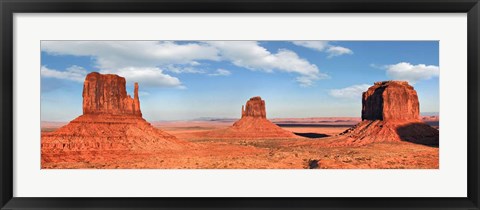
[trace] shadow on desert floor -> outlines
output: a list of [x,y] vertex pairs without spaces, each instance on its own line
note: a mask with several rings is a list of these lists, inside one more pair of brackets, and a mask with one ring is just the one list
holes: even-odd
[[330,135],[318,133],[302,133],[294,132],[295,135],[304,137],[309,138],[315,139],[318,138],[322,138],[329,137]]
[[419,144],[427,146],[439,148],[439,131],[431,126],[424,123],[411,123],[406,125],[401,126],[396,129],[397,133],[403,142],[404,141],[410,142],[412,143]]

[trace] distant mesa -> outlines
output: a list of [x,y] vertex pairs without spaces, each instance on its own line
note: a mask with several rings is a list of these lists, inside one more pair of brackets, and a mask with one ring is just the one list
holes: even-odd
[[291,132],[283,129],[271,122],[266,118],[266,114],[265,101],[261,99],[261,97],[257,96],[249,99],[244,107],[242,105],[241,115],[241,119],[237,121],[230,127],[226,129],[219,130],[206,132],[201,135],[207,136],[213,138],[228,138],[237,139],[280,138],[278,139],[287,138],[300,138]]
[[42,153],[49,153],[61,151],[112,150],[153,150],[176,149],[182,148],[186,143],[169,134],[154,127],[142,118],[138,93],[138,84],[135,82],[134,97],[132,98],[126,93],[126,82],[125,78],[111,74],[101,74],[94,72],[87,75],[84,83],[83,94],[83,114],[64,126],[51,133],[42,133]]
[[396,141],[406,141],[428,145],[438,145],[439,141],[439,131],[421,121],[419,113],[419,103],[417,94],[413,87],[404,81],[385,81],[374,83],[362,96],[362,122],[347,130],[340,135],[350,137],[354,143],[366,143]]
[[257,96],[256,97],[252,97],[248,102],[247,100],[246,106],[243,106],[242,104],[242,118],[245,117],[257,117],[266,119],[266,114],[265,101],[260,98],[262,97]]

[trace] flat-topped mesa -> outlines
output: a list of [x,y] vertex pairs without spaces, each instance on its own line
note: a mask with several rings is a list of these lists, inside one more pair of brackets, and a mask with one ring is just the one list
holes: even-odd
[[362,96],[362,120],[372,120],[395,121],[419,121],[419,103],[417,94],[413,87],[409,85],[407,81],[384,81],[380,82],[375,82]]
[[129,115],[142,116],[138,94],[138,83],[135,83],[134,94],[134,98],[127,94],[126,89],[126,82],[125,78],[112,74],[102,74],[95,72],[87,74],[84,84],[83,93],[83,114],[104,114]]
[[354,144],[358,145],[379,142],[384,142],[407,141],[420,144],[435,146],[439,144],[439,131],[421,121],[419,117],[419,103],[417,94],[413,87],[406,82],[402,81],[386,81],[382,82],[377,82],[364,93],[362,97],[362,121],[353,127],[346,130],[339,136],[347,137],[344,142],[339,141],[339,144]]
[[266,119],[266,114],[265,101],[260,98],[262,97],[257,96],[255,97],[253,97],[248,100],[245,106],[242,106],[242,118],[245,117],[251,117],[262,118]]

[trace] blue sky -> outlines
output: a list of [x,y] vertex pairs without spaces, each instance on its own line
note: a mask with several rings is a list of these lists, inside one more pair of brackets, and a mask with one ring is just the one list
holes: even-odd
[[239,118],[241,107],[250,97],[261,96],[266,102],[268,118],[286,117],[359,117],[361,112],[361,93],[376,81],[391,80],[406,80],[416,89],[419,96],[421,112],[439,112],[439,43],[435,41],[210,41],[206,42],[182,41],[41,41],[41,120],[46,121],[69,121],[82,114],[82,93],[84,76],[92,71],[117,74],[127,79],[127,91],[132,94],[134,81],[139,83],[141,108],[144,116],[147,120],[185,120],[203,117],[218,117]]

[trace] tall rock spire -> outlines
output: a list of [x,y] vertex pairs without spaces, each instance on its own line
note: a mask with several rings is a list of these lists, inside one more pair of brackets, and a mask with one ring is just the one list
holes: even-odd
[[140,108],[140,105],[138,89],[139,89],[138,84],[139,83],[135,82],[134,87],[134,107],[133,111],[135,115],[143,116],[142,115]]

